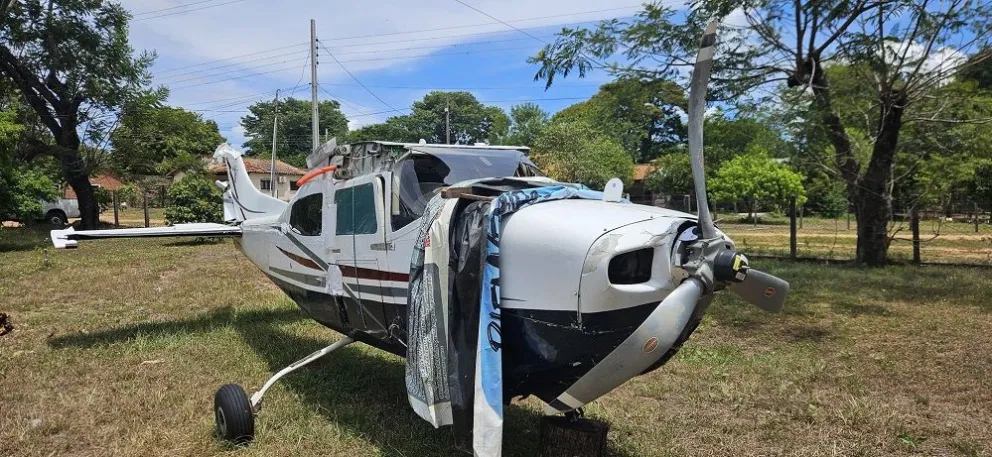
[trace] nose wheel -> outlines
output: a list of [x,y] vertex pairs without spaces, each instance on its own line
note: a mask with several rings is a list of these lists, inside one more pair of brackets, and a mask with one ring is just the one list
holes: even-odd
[[219,436],[237,445],[243,445],[252,441],[254,437],[254,414],[248,397],[241,386],[233,384],[228,384],[221,387],[215,395],[215,403],[214,408],[216,429]]

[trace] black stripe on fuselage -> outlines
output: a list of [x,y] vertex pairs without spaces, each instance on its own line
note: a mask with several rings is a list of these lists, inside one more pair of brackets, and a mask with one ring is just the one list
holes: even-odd
[[[612,311],[583,314],[580,322],[576,313],[571,311],[533,310],[502,308],[503,369],[504,373],[504,398],[533,394],[547,402],[552,401],[600,362],[638,328],[659,303],[648,304]],[[406,351],[405,342],[390,336],[406,334],[405,328],[389,329],[392,324],[406,325],[407,306],[363,298],[360,304],[354,296],[336,297],[324,293],[309,291],[273,276],[273,281],[281,288],[312,318],[323,325],[372,346],[403,357]],[[363,325],[361,313],[375,314],[375,319],[367,319]],[[379,323],[388,327],[384,331]]]

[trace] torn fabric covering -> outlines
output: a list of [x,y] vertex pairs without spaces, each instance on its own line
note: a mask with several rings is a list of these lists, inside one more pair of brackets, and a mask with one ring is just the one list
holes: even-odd
[[490,206],[486,232],[487,238],[485,262],[483,268],[480,302],[479,323],[475,385],[473,431],[473,449],[475,457],[496,457],[501,455],[503,416],[503,391],[501,353],[502,337],[500,330],[499,250],[503,219],[513,213],[528,206],[542,202],[572,198],[602,199],[602,192],[565,186],[551,186],[502,193]]
[[570,198],[603,198],[600,192],[561,185],[504,192],[491,202],[473,202],[436,196],[429,202],[423,217],[412,257],[407,316],[408,344],[406,374],[408,397],[415,412],[434,426],[454,424],[456,434],[467,437],[471,431],[475,456],[498,457],[502,451],[503,393],[499,307],[499,244],[504,218],[522,208],[540,202]]
[[452,424],[447,362],[448,346],[446,336],[447,332],[450,286],[449,277],[448,222],[458,201],[442,199],[438,194],[429,202],[422,219],[411,261],[411,271],[408,296],[407,351],[405,377],[410,404],[416,413],[435,427]]

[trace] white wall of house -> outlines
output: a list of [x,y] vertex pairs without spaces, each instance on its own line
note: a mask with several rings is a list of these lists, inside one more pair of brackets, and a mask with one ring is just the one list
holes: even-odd
[[[301,178],[301,176],[289,175],[277,175],[275,185],[276,193],[276,197],[283,200],[289,200],[297,191],[291,189],[291,183],[294,183]],[[268,187],[263,185],[263,181],[270,181],[270,174],[250,173],[249,175],[254,186],[258,189],[267,194],[270,192]]]

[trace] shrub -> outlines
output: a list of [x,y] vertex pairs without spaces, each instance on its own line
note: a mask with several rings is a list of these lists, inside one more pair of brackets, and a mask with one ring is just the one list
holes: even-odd
[[595,189],[602,189],[608,180],[618,176],[627,186],[631,182],[633,171],[633,161],[618,142],[596,130],[586,123],[577,121],[553,123],[546,127],[535,141],[533,159],[538,166],[551,177],[560,181],[580,183]]
[[165,208],[165,220],[169,224],[200,222],[223,222],[223,205],[220,191],[202,176],[194,174],[188,174],[169,188],[168,193],[171,203]]

